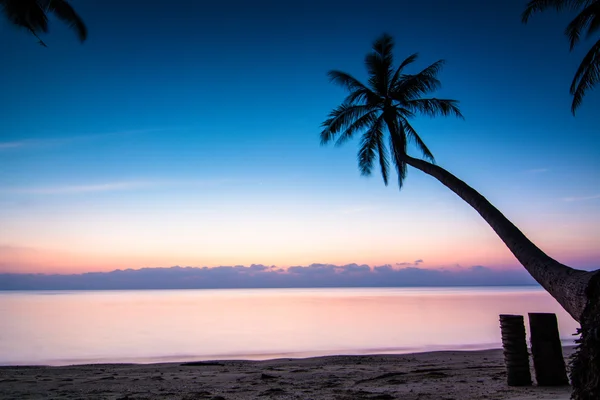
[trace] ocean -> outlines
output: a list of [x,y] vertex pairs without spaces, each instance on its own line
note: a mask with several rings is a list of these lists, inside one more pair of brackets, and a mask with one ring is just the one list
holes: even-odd
[[501,348],[498,314],[522,314],[527,319],[527,312],[549,312],[557,314],[563,344],[573,344],[573,334],[579,325],[540,287],[451,287],[447,288],[352,288],[169,290],[78,291],[0,291],[0,365],[58,365],[100,363],[139,363],[218,359],[259,359],[305,357],[339,354],[403,353],[438,350],[463,350]]

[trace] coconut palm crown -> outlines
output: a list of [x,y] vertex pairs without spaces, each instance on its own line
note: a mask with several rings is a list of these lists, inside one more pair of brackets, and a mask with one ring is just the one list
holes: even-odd
[[14,25],[25,28],[38,39],[40,44],[46,47],[46,45],[39,36],[39,33],[48,33],[48,15],[53,14],[60,20],[74,30],[81,42],[85,41],[87,37],[87,29],[83,21],[70,4],[65,0],[0,0],[0,6],[7,19]]
[[390,158],[397,172],[399,188],[402,188],[406,173],[407,142],[412,141],[427,160],[434,162],[434,156],[409,121],[420,113],[429,116],[444,116],[453,115],[463,118],[458,106],[458,101],[454,100],[422,97],[432,93],[442,85],[437,77],[445,61],[439,60],[416,74],[408,74],[403,71],[417,59],[417,54],[413,54],[400,63],[398,67],[394,69],[392,52],[394,45],[392,37],[385,33],[373,43],[371,52],[366,55],[365,62],[368,74],[368,84],[364,84],[349,74],[334,69],[327,74],[331,81],[347,89],[349,93],[343,102],[331,112],[322,125],[321,144],[323,145],[335,140],[335,145],[340,145],[352,138],[356,134],[363,132],[358,153],[359,169],[362,175],[370,175],[377,159],[384,183],[388,184],[390,164]]
[[[592,36],[598,33],[600,26],[600,0],[532,0],[528,2],[525,10],[522,15],[522,21],[526,24],[534,13],[541,12],[553,8],[559,11],[566,9],[577,10],[578,14],[567,26],[565,30],[565,34],[569,40],[571,51],[581,39],[588,39]],[[575,74],[570,87],[570,92],[573,96],[571,110],[573,115],[581,104],[586,93],[590,89],[594,88],[600,80],[600,40],[597,40],[592,46],[581,62]]]

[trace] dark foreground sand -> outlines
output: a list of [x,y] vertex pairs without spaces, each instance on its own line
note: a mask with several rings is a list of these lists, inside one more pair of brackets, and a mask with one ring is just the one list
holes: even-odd
[[[32,366],[0,367],[0,399],[214,399],[401,399],[405,400],[443,399],[447,400],[492,399],[569,399],[570,387],[507,387],[502,350],[481,351],[463,351],[437,352],[402,355],[337,356],[297,359],[280,359],[265,361],[222,361],[187,363],[143,364],[107,364],[54,367]],[[571,354],[572,349],[565,348],[565,357]]]

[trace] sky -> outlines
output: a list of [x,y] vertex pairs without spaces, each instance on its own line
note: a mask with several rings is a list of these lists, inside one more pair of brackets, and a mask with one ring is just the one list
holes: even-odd
[[518,262],[478,214],[436,180],[412,169],[401,192],[393,181],[386,188],[379,175],[360,177],[356,160],[358,139],[339,147],[319,145],[320,126],[330,111],[342,101],[346,92],[327,81],[327,71],[339,68],[365,81],[364,57],[374,40],[385,31],[394,37],[396,62],[416,52],[420,53],[412,73],[440,59],[446,60],[437,97],[458,99],[465,119],[416,117],[412,122],[441,165],[482,193],[542,249],[558,260],[575,268],[594,269],[600,267],[600,171],[599,90],[589,92],[575,118],[570,111],[569,85],[575,69],[592,42],[585,41],[570,53],[563,32],[571,14],[550,12],[537,15],[526,25],[519,20],[526,1],[512,0],[490,3],[475,0],[369,1],[297,1],[145,2],[144,7],[114,0],[71,1],[87,25],[90,37],[82,44],[61,22],[51,19],[45,49],[32,36],[0,19],[0,230],[0,273],[74,274],[132,268],[184,266],[207,267],[261,264],[281,268],[316,264],[337,265],[401,266],[417,262],[421,270],[482,267],[496,271],[520,269]]

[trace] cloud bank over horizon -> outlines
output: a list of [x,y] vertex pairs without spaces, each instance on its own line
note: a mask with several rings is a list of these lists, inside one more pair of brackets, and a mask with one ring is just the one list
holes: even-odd
[[401,263],[371,267],[367,265],[349,264],[340,266],[329,264],[313,264],[306,266],[295,266],[284,269],[279,267],[254,264],[247,266],[189,267],[151,268],[116,270],[109,272],[93,272],[78,274],[60,274],[8,273],[0,274],[0,290],[93,290],[116,289],[195,289],[262,288],[357,287],[477,286],[534,285],[536,281],[524,270],[498,270],[482,266],[430,269],[418,267],[422,260],[418,260],[413,263]]

